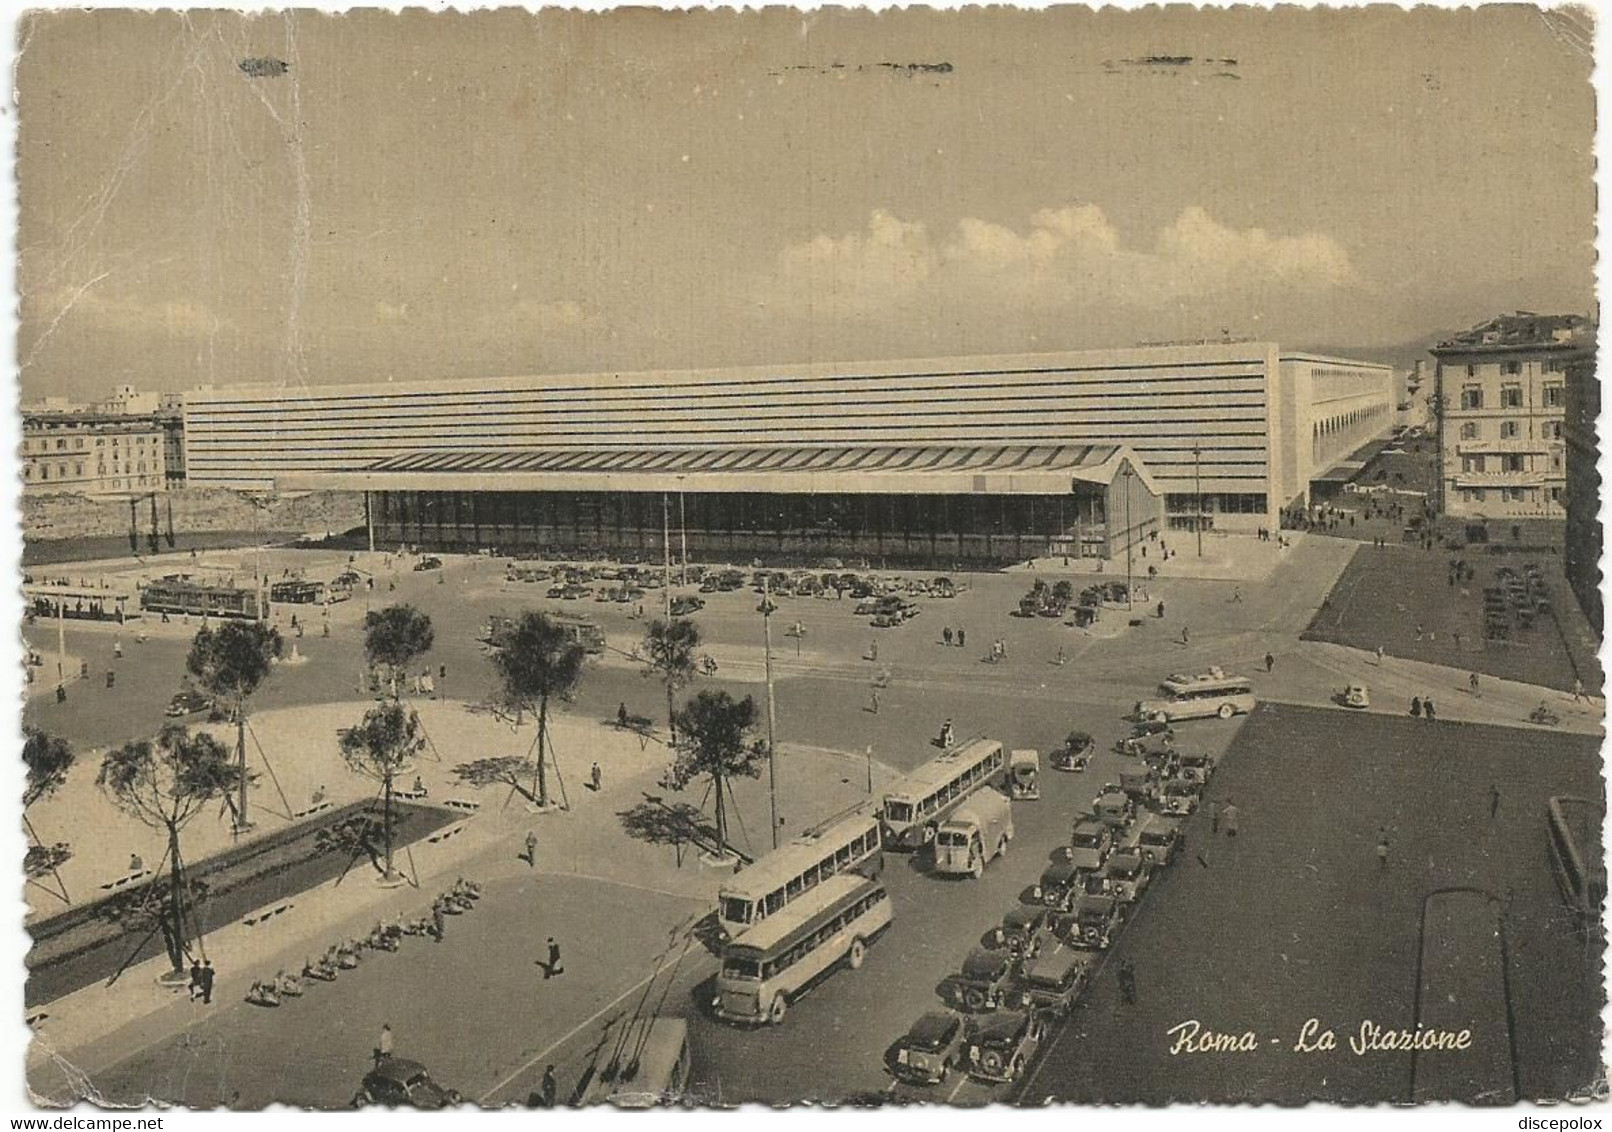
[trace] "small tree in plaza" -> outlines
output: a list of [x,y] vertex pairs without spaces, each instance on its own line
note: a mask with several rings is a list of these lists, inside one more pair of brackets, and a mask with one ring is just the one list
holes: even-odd
[[383,796],[383,828],[384,860],[383,879],[390,880],[398,876],[393,866],[393,795],[395,778],[423,751],[426,741],[417,713],[395,701],[380,704],[368,711],[359,725],[341,734],[340,754],[350,769],[381,783]]
[[165,885],[156,882],[150,891],[159,899],[158,919],[174,978],[183,977],[186,947],[192,935],[189,911],[192,905],[181,850],[181,830],[212,801],[225,797],[238,786],[242,773],[225,746],[212,736],[175,724],[164,728],[155,741],[137,740],[110,751],[103,759],[96,782],[118,808],[148,827],[166,833],[169,874]]
[[393,699],[397,698],[400,680],[415,659],[429,651],[434,643],[434,631],[429,616],[406,604],[398,604],[365,614],[365,652],[369,665],[384,668]]
[[202,627],[195,635],[187,660],[187,669],[211,696],[230,704],[237,728],[237,761],[241,771],[237,799],[231,802],[238,829],[249,827],[247,791],[250,781],[246,768],[246,729],[248,700],[271,672],[274,660],[282,654],[283,642],[277,630],[259,621],[228,621],[215,628]]
[[492,656],[504,699],[519,712],[530,710],[536,714],[538,726],[533,764],[533,794],[537,805],[546,807],[549,803],[546,771],[548,740],[547,729],[550,699],[569,695],[580,681],[587,654],[582,646],[568,637],[563,628],[543,613],[527,612],[522,614]]
[[42,843],[28,816],[28,810],[37,802],[51,795],[65,783],[76,756],[71,745],[63,738],[33,727],[25,726],[22,755],[26,774],[23,798],[23,821],[33,842],[27,849],[24,862],[25,876],[33,880],[52,873],[61,891],[58,895],[65,901],[70,901],[57,869],[71,857],[71,847],[64,841],[47,847]]
[[715,802],[715,825],[718,844],[725,850],[729,846],[725,802],[729,779],[736,777],[758,778],[767,752],[765,740],[750,736],[757,722],[757,707],[751,696],[737,702],[724,690],[703,690],[676,712],[676,758],[662,781],[667,790],[681,791],[694,781],[705,777],[711,781]]
[[665,686],[671,746],[676,747],[678,730],[677,713],[674,704],[674,693],[693,679],[697,669],[697,652],[700,642],[699,629],[690,619],[678,618],[669,622],[658,619],[651,621],[647,630],[645,645],[648,661],[645,675],[658,674]]

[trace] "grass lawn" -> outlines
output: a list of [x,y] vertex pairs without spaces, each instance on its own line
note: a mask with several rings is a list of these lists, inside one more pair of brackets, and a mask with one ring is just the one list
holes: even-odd
[[[1598,746],[1592,738],[1268,704],[1247,721],[1211,784],[1211,800],[1234,800],[1242,815],[1237,839],[1213,835],[1204,811],[1188,824],[1186,854],[1146,898],[1084,1002],[1028,1083],[1020,1102],[1037,1105],[1050,1096],[1079,1103],[1196,1101],[1385,1102],[1408,1100],[1413,1090],[1409,1052],[1353,1053],[1347,1042],[1367,1019],[1395,1029],[1436,1017],[1440,1026],[1460,1021],[1470,1001],[1471,1055],[1421,1053],[1414,1088],[1420,1100],[1439,1093],[1466,1101],[1510,1089],[1512,1055],[1522,1096],[1553,1099],[1585,1091],[1601,1074],[1600,960],[1571,929],[1547,860],[1545,809],[1552,794],[1600,795]],[[1492,935],[1468,931],[1430,894],[1455,885],[1490,891],[1500,900],[1509,960],[1502,980]],[[1172,1052],[1172,1028],[1190,1020],[1219,1032],[1258,1036],[1251,1052]],[[1337,1033],[1336,1051],[1301,1053],[1295,1039],[1311,1017]],[[1134,964],[1138,1001],[1125,1005],[1116,986],[1119,959]],[[1385,828],[1391,849],[1386,865],[1379,865],[1375,849]],[[1425,982],[1418,1016],[1418,971],[1436,973]],[[1491,818],[1491,788],[1499,789],[1499,806]]]
[[1569,691],[1577,677],[1593,692],[1600,688],[1602,678],[1594,638],[1568,586],[1558,558],[1528,557],[1544,571],[1555,613],[1537,619],[1531,629],[1516,629],[1509,641],[1486,641],[1483,637],[1483,587],[1494,584],[1495,571],[1504,564],[1520,572],[1524,561],[1516,556],[1460,555],[1475,567],[1478,576],[1469,584],[1448,585],[1450,551],[1397,546],[1382,548],[1361,546],[1303,635],[1304,639],[1327,641],[1372,651],[1381,646],[1388,654]]

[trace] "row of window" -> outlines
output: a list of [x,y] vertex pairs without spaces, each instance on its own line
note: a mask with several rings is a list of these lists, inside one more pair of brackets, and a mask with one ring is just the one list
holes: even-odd
[[[1497,367],[1501,376],[1521,376],[1525,371],[1524,363],[1518,359],[1498,363]],[[1551,358],[1540,363],[1529,363],[1528,368],[1530,372],[1537,364],[1539,371],[1547,374],[1564,372],[1565,367],[1561,359]],[[1477,379],[1486,367],[1470,362],[1465,367],[1467,379]]]
[[[39,480],[49,480],[51,476],[51,467],[47,464],[24,464],[24,479],[33,479],[33,472],[37,467]],[[85,474],[85,466],[81,461],[72,464],[74,477],[82,478]],[[64,479],[68,477],[68,465],[63,463],[56,465],[57,479]],[[126,471],[137,472],[142,475],[147,472],[146,462],[140,462],[135,466],[130,466]],[[106,466],[102,464],[97,466],[96,476],[104,476],[108,473]],[[113,474],[121,474],[124,470],[114,462],[111,469]]]
[[875,823],[869,830],[838,849],[834,854],[811,865],[800,874],[788,880],[783,888],[770,893],[766,900],[766,911],[770,913],[778,909],[774,901],[782,892],[786,901],[794,898],[863,859],[879,848],[879,826]]
[[923,799],[918,808],[920,815],[926,816],[970,793],[981,782],[1000,770],[1003,764],[1003,756],[998,748],[991,757],[975,763],[950,781]]
[[[1245,514],[1260,514],[1266,510],[1266,496],[1262,493],[1206,493],[1201,496],[1202,513]],[[1166,511],[1173,514],[1188,514],[1198,511],[1200,495],[1185,493],[1171,493],[1166,495]]]
[[885,890],[880,887],[858,900],[824,923],[806,938],[795,944],[786,952],[764,962],[761,974],[762,979],[769,979],[795,965],[877,906],[881,902],[889,899]]
[[[1529,471],[1533,470],[1527,457],[1523,454],[1505,453],[1493,457],[1499,461],[1498,471],[1510,473]],[[1483,454],[1470,454],[1462,456],[1462,468],[1463,472],[1482,473],[1493,470],[1488,464],[1489,457]],[[1561,452],[1552,452],[1549,459],[1550,471],[1560,473],[1563,469],[1563,458]]]
[[[1496,499],[1504,502],[1537,504],[1546,499],[1553,504],[1562,504],[1564,497],[1564,490],[1562,486],[1552,486],[1547,489],[1532,487],[1509,487],[1494,489]],[[1491,489],[1479,488],[1461,488],[1460,493],[1463,502],[1474,503],[1486,502]]]
[[[1541,386],[1541,408],[1554,409],[1565,407],[1565,386],[1561,383],[1549,383]],[[1499,395],[1499,408],[1524,408],[1524,391],[1521,384],[1509,383],[1501,387]],[[1480,385],[1466,385],[1461,389],[1460,404],[1461,410],[1477,410],[1485,407],[1484,388]]]
[[[83,436],[69,438],[54,438],[54,449],[52,449],[52,438],[24,438],[22,449],[25,453],[34,451],[43,452],[52,451],[83,450],[87,448],[87,438]],[[153,436],[136,435],[128,438],[129,445],[143,447],[149,444],[155,446],[159,441],[159,437]],[[99,448],[106,447],[107,437],[96,436],[94,440],[94,447]],[[120,437],[113,435],[110,439],[112,447],[120,447]]]
[[[1560,442],[1563,437],[1564,422],[1557,420],[1540,422],[1540,439]],[[1463,421],[1459,428],[1459,438],[1464,441],[1483,439],[1482,421]],[[1499,434],[1501,440],[1521,439],[1521,422],[1514,420],[1501,420]]]

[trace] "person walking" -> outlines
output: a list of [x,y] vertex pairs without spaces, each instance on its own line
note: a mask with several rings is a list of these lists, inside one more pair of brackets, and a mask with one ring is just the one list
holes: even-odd
[[1496,817],[1501,798],[1501,794],[1497,784],[1492,784],[1490,794],[1490,820],[1493,821]]
[[530,867],[535,868],[535,860],[538,844],[538,840],[534,831],[529,830],[525,839],[525,851],[522,857]]
[[542,1095],[544,1107],[551,1108],[555,1106],[557,1098],[557,1083],[554,1064],[550,1063],[545,1069],[540,1088]]
[[547,941],[547,962],[543,965],[545,981],[564,973],[564,969],[561,960],[561,950],[554,937],[549,937]]
[[1165,615],[1165,602],[1159,601],[1156,607],[1156,614],[1159,619],[1164,619]]
[[1118,981],[1123,1000],[1128,1005],[1134,1005],[1136,1001],[1136,986],[1134,969],[1129,959],[1121,960],[1118,972]]
[[952,630],[949,626],[942,629],[942,634],[943,646],[948,647],[952,646],[953,634]]
[[624,701],[618,704],[617,718],[618,726],[623,729],[627,728],[629,720],[628,711]]
[[1059,666],[1064,666],[1067,661],[1064,645],[1060,645],[1057,652],[1055,663]]
[[1208,806],[1211,824],[1211,830],[1212,836],[1218,836],[1221,818],[1221,809],[1219,804],[1214,801],[1210,801]]
[[375,1065],[378,1067],[393,1056],[393,1033],[389,1023],[383,1023],[376,1048],[373,1052]]
[[1474,671],[1469,676],[1469,688],[1472,695],[1476,698],[1481,698],[1480,683],[1479,674]]
[[210,1004],[216,973],[209,959],[203,959],[201,975],[201,996],[204,1004]]
[[1385,658],[1385,647],[1379,644],[1375,651],[1377,666],[1381,667]]
[[1422,714],[1422,702],[1420,697],[1413,697],[1410,706],[1410,713],[1413,717],[1420,718]]
[[590,775],[590,781],[592,790],[597,793],[602,789],[602,771],[599,764],[596,760],[591,766]]
[[1238,834],[1240,811],[1229,799],[1222,813],[1227,838],[1236,838]]
[[1435,708],[1434,701],[1429,697],[1424,700],[1423,708],[1425,721],[1431,722],[1435,721]]
[[1376,847],[1376,853],[1379,863],[1379,870],[1385,869],[1388,862],[1389,850],[1389,842],[1386,831],[1382,831],[1379,836],[1379,840]]
[[1184,626],[1181,632],[1181,643],[1184,647],[1190,643],[1189,629]]
[[445,934],[445,918],[440,903],[433,905],[432,913],[433,935],[437,943],[442,942]]
[[1582,679],[1575,677],[1573,692],[1573,702],[1590,702],[1589,698],[1586,693]]
[[1267,651],[1264,658],[1265,670],[1268,673],[1272,672],[1274,665],[1274,655]]
[[878,689],[875,688],[870,691],[870,700],[869,709],[872,714],[877,715],[879,712],[879,705],[880,703]]
[[201,994],[203,979],[203,968],[199,958],[193,958],[189,971],[190,978],[188,990],[190,1000],[195,1001]]
[[961,648],[966,647],[966,629],[959,627],[956,633],[957,646]]

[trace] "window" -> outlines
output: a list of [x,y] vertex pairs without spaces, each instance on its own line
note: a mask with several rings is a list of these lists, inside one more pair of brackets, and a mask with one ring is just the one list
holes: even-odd
[[1503,470],[1507,472],[1520,472],[1524,471],[1524,457],[1519,454],[1506,454],[1503,458]]
[[1525,489],[1512,487],[1503,489],[1503,499],[1507,502],[1522,502],[1525,498]]
[[1478,422],[1463,422],[1460,427],[1460,440],[1475,440],[1479,438],[1480,432],[1480,427]]
[[74,464],[74,474],[81,477],[84,473],[84,464],[80,462]]
[[65,478],[67,474],[67,465],[64,463],[58,465],[58,476],[61,478]]
[[1466,493],[1469,500],[1475,502],[1484,502],[1486,498],[1486,490],[1482,488],[1474,488],[1472,489],[1466,489]]
[[74,438],[74,443],[73,447],[76,449],[83,449],[85,446],[85,441],[83,437]]
[[1468,455],[1463,457],[1462,466],[1463,471],[1469,473],[1483,473],[1485,470],[1485,457],[1482,455]]
[[1482,387],[1477,386],[1463,387],[1461,394],[1461,409],[1466,410],[1482,409],[1483,405]]
[[63,438],[58,438],[56,441],[56,450],[65,450],[67,446],[66,440]]
[[1548,421],[1543,424],[1542,432],[1545,439],[1560,441],[1563,437],[1563,422],[1559,421]]
[[32,478],[32,465],[25,465],[24,470],[24,476],[25,480]]
[[49,469],[48,465],[40,464],[40,479],[49,480]]
[[1560,504],[1563,500],[1563,488],[1560,486],[1552,486],[1549,490],[1549,495],[1551,503]]
[[1516,439],[1520,434],[1520,427],[1519,422],[1513,420],[1501,421],[1501,439]]
[[1521,365],[1520,361],[1508,361],[1502,364],[1502,374],[1509,376],[1521,375]]
[[1468,363],[1466,367],[1466,375],[1469,379],[1477,377],[1477,368],[1475,364]]
[[1516,384],[1508,384],[1502,387],[1500,404],[1502,408],[1521,408],[1523,404],[1522,387]]
[[1561,472],[1563,468],[1563,458],[1560,452],[1551,453],[1550,463],[1552,472]]
[[1545,408],[1560,408],[1565,406],[1565,386],[1556,382],[1542,386],[1542,401]]

